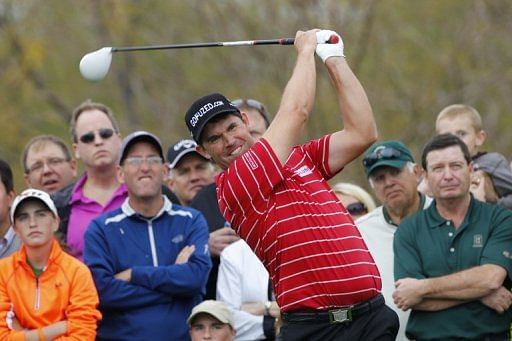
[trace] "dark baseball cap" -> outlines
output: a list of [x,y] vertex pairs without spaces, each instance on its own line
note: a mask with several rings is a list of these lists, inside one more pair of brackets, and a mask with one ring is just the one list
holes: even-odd
[[481,170],[488,174],[491,178],[496,191],[500,198],[512,193],[512,171],[508,160],[502,155],[495,152],[485,153],[477,156],[473,161],[475,170]]
[[[169,168],[174,168],[183,157],[190,154],[194,154],[202,158],[204,157],[196,151],[197,144],[194,140],[190,139],[183,139],[170,146],[167,153],[167,159],[169,163]],[[203,159],[207,160],[206,158]]]
[[213,93],[196,100],[187,111],[185,117],[185,122],[194,140],[199,143],[201,135],[207,123],[213,118],[221,114],[228,113],[241,117],[241,114],[238,108],[233,105],[226,97],[218,93]]
[[129,149],[135,143],[143,141],[152,144],[157,149],[158,153],[164,163],[165,160],[161,143],[159,139],[155,135],[145,131],[137,131],[130,134],[126,137],[123,140],[120,151],[119,164],[121,165],[124,160]]
[[363,161],[363,165],[365,170],[366,176],[369,177],[372,171],[381,166],[386,166],[401,169],[405,166],[407,162],[414,162],[413,156],[408,148],[400,141],[393,140],[391,141],[386,141],[374,144],[366,152]]

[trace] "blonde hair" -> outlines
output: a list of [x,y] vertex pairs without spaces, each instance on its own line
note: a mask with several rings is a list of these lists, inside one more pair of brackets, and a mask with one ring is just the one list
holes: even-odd
[[365,205],[368,213],[376,208],[375,202],[369,193],[361,187],[350,183],[341,182],[336,184],[332,187],[334,192],[340,194],[345,195],[349,195],[355,198]]
[[471,106],[463,104],[454,104],[444,108],[438,115],[436,121],[436,131],[439,124],[440,120],[445,119],[443,118],[453,119],[457,117],[464,116],[469,118],[471,122],[472,127],[473,127],[476,133],[482,130],[482,120],[481,116],[477,110]]

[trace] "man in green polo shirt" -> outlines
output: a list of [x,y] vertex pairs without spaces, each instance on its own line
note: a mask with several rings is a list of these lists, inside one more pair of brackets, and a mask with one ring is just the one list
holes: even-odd
[[422,154],[422,165],[434,198],[432,205],[427,209],[405,219],[395,234],[394,243],[394,268],[396,289],[393,295],[395,305],[404,310],[412,309],[405,334],[410,338],[418,340],[507,340],[512,317],[512,298],[510,277],[512,273],[512,212],[502,207],[481,202],[473,198],[469,190],[472,172],[472,163],[467,147],[457,136],[444,134],[435,137],[427,143]]

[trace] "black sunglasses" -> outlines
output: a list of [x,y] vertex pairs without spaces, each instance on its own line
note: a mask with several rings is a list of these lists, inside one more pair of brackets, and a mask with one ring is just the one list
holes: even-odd
[[367,208],[363,203],[359,202],[355,203],[353,203],[346,206],[346,208],[350,215],[359,215],[367,213]]
[[[87,144],[88,144],[92,143],[95,139],[95,132],[93,131],[89,131],[81,136],[79,139],[82,143]],[[103,139],[107,139],[113,136],[114,132],[114,130],[110,128],[103,128],[97,130],[99,136]]]
[[375,151],[367,155],[363,160],[363,165],[366,167],[370,167],[374,164],[379,160],[384,159],[393,159],[398,158],[401,156],[401,152],[398,150],[394,148],[390,147],[386,147],[386,148],[379,149],[379,148]]
[[239,109],[244,106],[250,108],[256,109],[262,116],[267,124],[268,126],[270,122],[269,118],[269,114],[265,106],[260,102],[256,100],[252,99],[236,99],[230,102]]

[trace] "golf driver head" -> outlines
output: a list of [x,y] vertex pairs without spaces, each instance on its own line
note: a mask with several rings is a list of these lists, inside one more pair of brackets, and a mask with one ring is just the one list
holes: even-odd
[[112,57],[112,47],[104,47],[100,49],[87,54],[83,56],[80,62],[79,66],[80,72],[85,79],[92,81],[97,81],[101,80],[105,77],[108,72],[111,63]]

